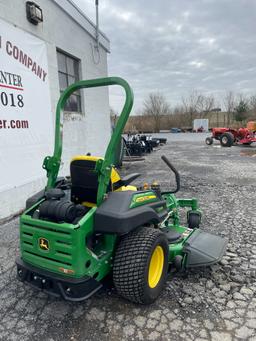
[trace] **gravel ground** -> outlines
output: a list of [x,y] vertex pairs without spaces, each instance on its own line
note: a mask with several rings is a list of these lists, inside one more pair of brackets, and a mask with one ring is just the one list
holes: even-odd
[[255,161],[256,147],[244,147],[220,148],[217,143],[209,147],[204,144],[205,134],[169,134],[167,145],[147,156],[144,162],[126,163],[124,173],[137,171],[142,173],[141,183],[159,179],[165,188],[171,177],[166,166],[159,160],[162,153],[170,158],[182,174],[182,188],[178,196],[188,197],[192,196],[198,198],[204,214],[201,228],[229,238],[228,250],[220,263],[211,267],[177,274],[170,276],[162,296],[152,306],[138,306],[121,299],[114,290],[101,292],[85,302],[73,303],[49,297],[43,293],[34,290],[16,280],[14,261],[19,252],[18,241],[18,218],[1,226],[0,255],[0,270],[1,274],[0,291],[0,340],[28,340],[43,339],[48,341],[59,340],[174,340],[211,340],[215,341],[244,340],[256,340],[256,218],[255,203],[256,199],[255,184],[256,165]]

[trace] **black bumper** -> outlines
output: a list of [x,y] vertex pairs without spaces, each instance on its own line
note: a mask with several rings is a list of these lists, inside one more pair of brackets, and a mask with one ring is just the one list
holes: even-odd
[[24,262],[19,256],[16,260],[17,270],[17,276],[20,281],[26,282],[30,285],[47,293],[56,297],[62,297],[66,300],[71,301],[81,301],[86,299],[90,297],[102,287],[102,284],[98,282],[94,279],[87,276],[79,279],[75,278],[69,278],[44,270],[36,268],[29,264]]

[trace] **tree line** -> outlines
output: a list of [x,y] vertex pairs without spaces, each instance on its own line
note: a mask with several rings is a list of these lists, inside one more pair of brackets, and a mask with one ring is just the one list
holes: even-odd
[[[217,113],[218,116],[225,115],[224,123],[228,126],[233,125],[236,123],[241,126],[248,120],[256,120],[256,95],[252,95],[236,94],[231,91],[226,92],[221,101],[217,101],[213,95],[205,95],[194,89],[190,94],[181,98],[181,103],[173,107],[172,107],[163,94],[159,92],[150,93],[144,101],[141,109],[135,115],[131,115],[127,125],[126,130],[148,131],[157,132],[162,129],[168,130],[174,127],[189,129],[192,129],[194,118],[211,118],[212,115]],[[113,117],[116,113],[111,109],[111,114]]]

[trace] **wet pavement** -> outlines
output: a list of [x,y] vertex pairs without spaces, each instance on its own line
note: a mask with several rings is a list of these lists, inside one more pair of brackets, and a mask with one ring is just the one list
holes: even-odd
[[229,239],[227,252],[220,263],[209,267],[171,275],[162,296],[153,304],[149,306],[134,305],[120,298],[114,290],[105,290],[84,302],[72,303],[59,299],[52,298],[17,281],[14,261],[19,252],[18,229],[18,218],[0,226],[1,235],[0,244],[0,340],[32,340],[41,339],[53,341],[78,340],[189,340],[203,341],[256,340],[256,190],[256,163],[252,154],[256,153],[256,146],[224,148],[219,147],[217,142],[212,146],[206,146],[204,142],[205,134],[168,134],[168,143],[159,150],[147,156],[144,161],[125,163],[123,173],[142,172],[141,180],[137,179],[138,184],[159,180],[163,188],[168,188],[169,182],[173,182],[173,178],[160,158],[163,153],[172,161],[181,174],[181,190],[178,195],[184,197],[198,197],[203,213],[202,228]]

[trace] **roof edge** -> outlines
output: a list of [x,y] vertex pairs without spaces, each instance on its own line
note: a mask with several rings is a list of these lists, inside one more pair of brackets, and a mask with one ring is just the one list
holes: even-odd
[[[68,15],[82,27],[91,37],[95,39],[96,32],[96,26],[81,10],[72,0],[54,0],[52,1],[61,8]],[[99,42],[102,47],[108,52],[110,52],[110,41],[106,35],[101,31],[99,29]]]

